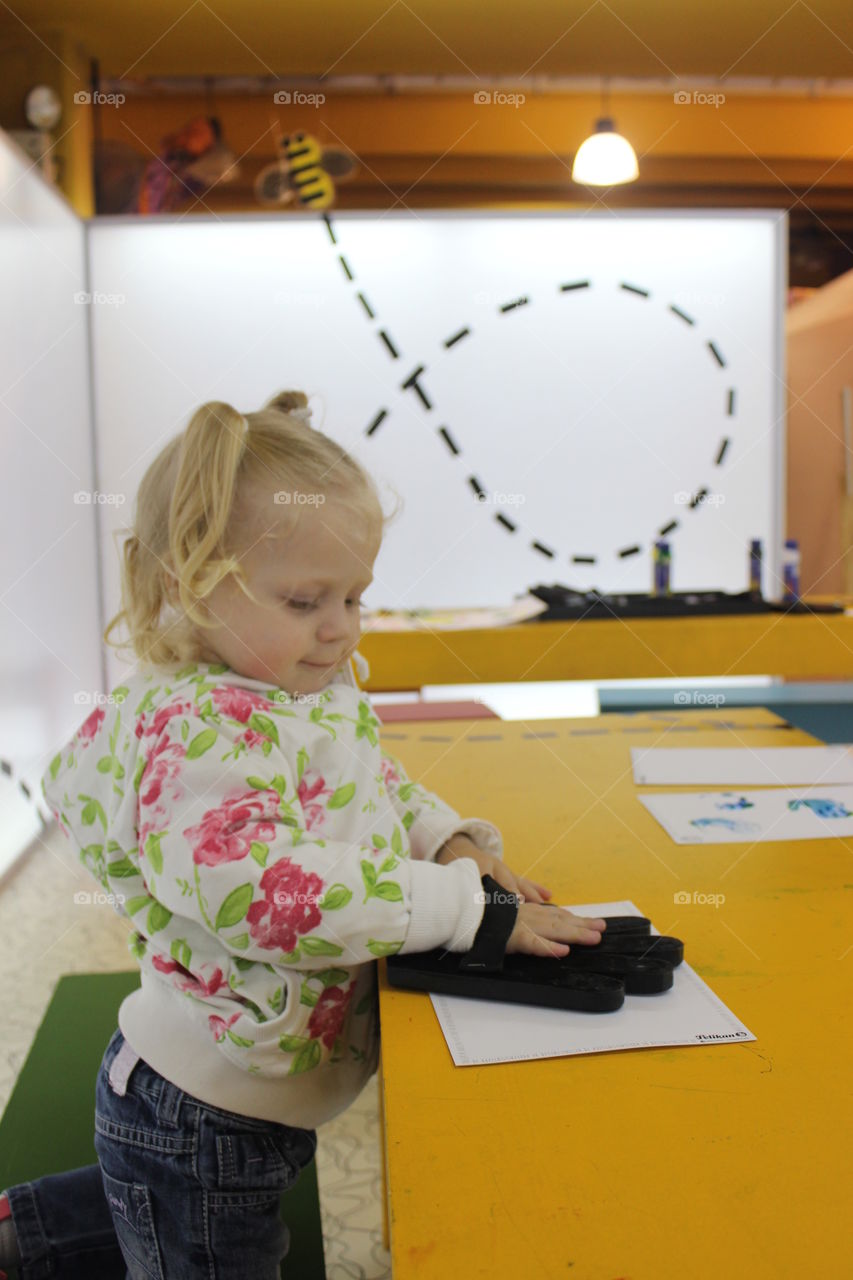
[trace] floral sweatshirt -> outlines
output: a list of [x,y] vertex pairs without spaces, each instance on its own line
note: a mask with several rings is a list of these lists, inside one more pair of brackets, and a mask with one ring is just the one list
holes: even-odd
[[[122,1002],[118,1025],[135,1052],[169,1081],[210,1105],[275,1122],[314,1128],[352,1103],[378,1065],[377,957],[444,947],[453,951],[469,950],[483,914],[479,869],[472,858],[436,865],[435,855],[450,835],[464,830],[479,847],[501,857],[502,835],[490,822],[461,815],[409,778],[399,762],[380,747],[378,722],[347,661],[321,692],[294,696],[221,665],[143,668],[110,693],[52,760],[41,781],[46,802],[117,910],[132,923],[128,944],[141,969],[141,986]],[[354,655],[362,678],[368,671],[362,655]]]

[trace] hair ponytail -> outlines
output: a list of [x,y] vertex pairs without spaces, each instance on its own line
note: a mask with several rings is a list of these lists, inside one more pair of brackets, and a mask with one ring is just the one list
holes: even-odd
[[233,556],[222,554],[233,508],[240,464],[245,450],[248,424],[243,415],[225,402],[208,402],[194,413],[182,437],[168,515],[170,567],[177,581],[179,599],[187,616],[202,627],[212,625],[195,603],[208,595],[229,572],[241,573],[239,563]]

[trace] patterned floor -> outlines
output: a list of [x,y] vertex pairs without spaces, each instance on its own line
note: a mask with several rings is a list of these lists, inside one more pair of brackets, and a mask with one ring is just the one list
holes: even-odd
[[[4,1042],[0,1058],[0,1109],[2,1113],[59,977],[65,973],[128,970],[133,962],[126,945],[127,925],[108,904],[94,900],[99,886],[77,862],[65,836],[55,823],[0,885],[0,978],[5,992],[14,994],[14,999],[4,999]],[[317,1166],[328,1280],[382,1280],[390,1275],[390,1255],[382,1245],[381,1182],[378,1079],[374,1075],[350,1109],[318,1130]]]

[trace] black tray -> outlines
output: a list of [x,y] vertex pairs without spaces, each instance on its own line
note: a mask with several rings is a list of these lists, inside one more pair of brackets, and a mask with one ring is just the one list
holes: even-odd
[[529,594],[545,602],[549,608],[525,622],[535,623],[559,620],[593,620],[638,617],[677,617],[778,613],[810,614],[817,613],[844,613],[844,605],[839,602],[821,604],[801,601],[781,602],[768,601],[747,591],[734,594],[718,591],[675,592],[660,596],[643,593],[600,593],[593,589],[588,591],[559,584],[539,585],[529,589]]
[[397,988],[588,1012],[613,1012],[622,1006],[625,996],[662,994],[673,986],[673,970],[683,959],[683,943],[678,939],[651,934],[647,917],[602,917],[608,922],[600,943],[589,945],[575,943],[564,957],[537,957],[516,953],[504,956],[501,972],[458,971],[465,954],[437,948],[425,952],[387,957],[388,984]]

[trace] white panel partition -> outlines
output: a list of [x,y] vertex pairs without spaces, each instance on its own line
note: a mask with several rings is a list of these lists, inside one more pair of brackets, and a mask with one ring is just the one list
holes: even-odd
[[84,225],[41,176],[36,166],[0,130],[0,412],[2,559],[0,598],[0,753],[2,757],[0,874],[40,830],[37,803],[46,814],[38,781],[52,754],[94,706],[103,680],[98,572],[87,322],[85,243]]
[[[104,488],[131,494],[152,456],[206,399],[225,399],[246,412],[281,387],[303,388],[313,396],[316,423],[349,447],[382,483],[402,495],[406,510],[389,532],[366,603],[375,607],[502,603],[542,580],[607,590],[647,590],[653,539],[671,539],[673,589],[746,589],[748,539],[762,538],[767,561],[766,594],[776,594],[783,444],[780,411],[784,217],[752,211],[744,214],[401,214],[163,219],[103,219],[91,228],[92,288],[122,302],[95,310],[96,403]],[[105,595],[117,600],[117,560],[110,544]]]
[[118,601],[118,561],[110,531],[125,521],[140,477],[157,451],[205,400],[224,399],[246,412],[283,387],[300,387],[312,396],[316,424],[340,441],[406,503],[380,554],[369,607],[501,604],[539,582],[642,592],[651,584],[650,545],[664,535],[673,547],[673,589],[746,589],[749,539],[762,538],[766,558],[765,594],[777,597],[784,450],[781,412],[785,218],[778,211],[686,214],[370,214],[103,219],[90,226],[91,289],[111,303],[93,308],[97,424],[102,488],[128,500],[105,509],[106,600],[110,613]]

